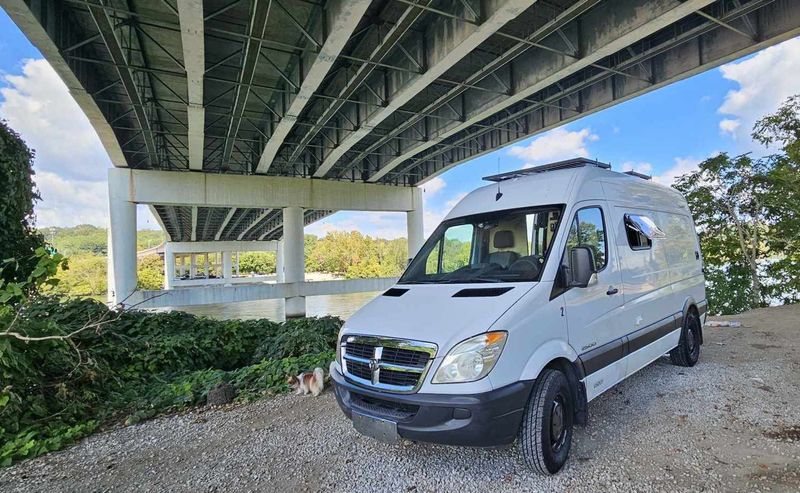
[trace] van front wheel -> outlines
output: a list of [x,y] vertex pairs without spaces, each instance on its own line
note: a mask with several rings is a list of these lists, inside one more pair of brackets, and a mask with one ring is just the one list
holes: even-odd
[[519,435],[523,461],[531,469],[545,475],[556,474],[566,462],[570,449],[573,430],[574,404],[571,390],[566,376],[558,370],[545,369],[537,379],[527,405]]
[[699,359],[700,349],[700,321],[698,315],[692,311],[688,311],[682,328],[678,346],[670,351],[670,359],[674,365],[686,367],[691,367],[695,365]]

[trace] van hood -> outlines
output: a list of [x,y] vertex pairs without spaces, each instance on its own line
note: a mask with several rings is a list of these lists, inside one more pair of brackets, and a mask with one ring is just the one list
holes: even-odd
[[[345,323],[341,335],[354,334],[394,337],[434,343],[440,347],[437,356],[441,356],[455,344],[467,338],[489,330],[502,314],[534,286],[535,282],[518,283],[466,284],[398,284],[388,291],[378,296],[351,316]],[[400,296],[389,296],[393,291]]]

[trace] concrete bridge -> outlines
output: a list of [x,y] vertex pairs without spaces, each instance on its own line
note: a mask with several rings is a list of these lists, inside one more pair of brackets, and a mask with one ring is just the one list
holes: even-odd
[[[279,249],[279,284],[247,296],[286,296],[288,316],[304,313],[304,296],[317,291],[303,280],[303,226],[341,209],[406,212],[411,256],[422,244],[422,202],[417,186],[460,163],[800,34],[800,2],[791,0],[249,0],[0,0],[6,11],[56,69],[95,128],[115,167],[109,173],[110,227],[110,296],[114,301],[136,299],[135,204],[148,204],[167,235],[166,290],[158,300],[178,296],[200,303],[209,297],[179,291],[211,288],[175,286],[174,254],[179,247],[186,254],[222,252],[222,271],[231,272],[232,252],[255,249]],[[222,284],[219,299],[236,299],[238,287]],[[326,289],[361,289],[344,284]]]

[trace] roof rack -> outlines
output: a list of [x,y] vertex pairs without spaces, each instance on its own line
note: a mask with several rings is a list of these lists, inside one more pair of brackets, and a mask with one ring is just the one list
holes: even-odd
[[563,169],[576,168],[588,166],[595,166],[604,169],[610,169],[612,165],[585,158],[575,158],[567,160],[552,163],[524,169],[483,177],[483,180],[495,182],[499,182],[519,177],[533,174]]
[[646,180],[650,180],[653,178],[649,175],[641,173],[631,170],[627,171],[624,171],[624,175],[625,174],[636,177]]

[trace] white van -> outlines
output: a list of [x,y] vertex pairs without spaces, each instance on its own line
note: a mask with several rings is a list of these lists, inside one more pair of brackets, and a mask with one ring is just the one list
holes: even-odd
[[587,402],[668,352],[676,365],[692,366],[698,361],[707,302],[698,240],[687,203],[677,191],[652,183],[644,174],[612,172],[609,165],[584,159],[575,159],[485,178],[495,183],[475,190],[458,203],[428,239],[395,286],[362,308],[344,324],[332,373],[337,401],[358,432],[390,443],[404,439],[468,446],[500,446],[519,439],[524,463],[543,474],[554,474],[564,465],[570,449],[573,425],[587,423]]

